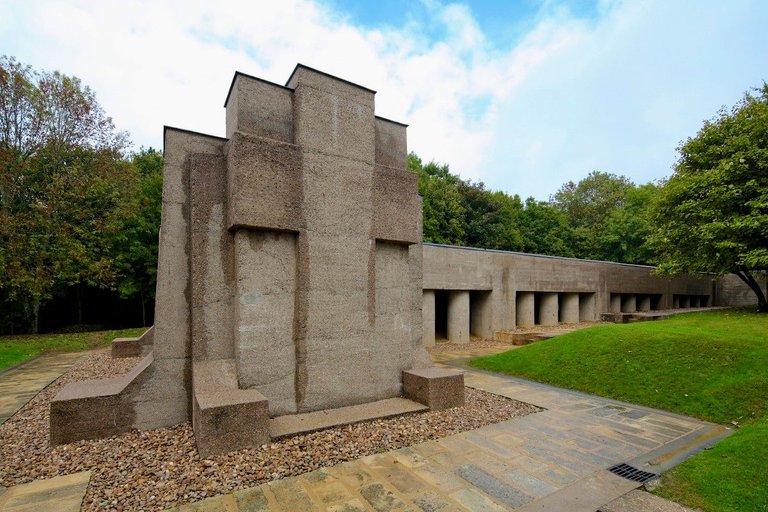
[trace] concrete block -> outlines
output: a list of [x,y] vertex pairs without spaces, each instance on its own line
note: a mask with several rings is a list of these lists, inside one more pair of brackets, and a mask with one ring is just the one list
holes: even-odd
[[226,113],[226,136],[231,139],[237,131],[289,143],[293,143],[293,128],[292,91],[286,87],[240,73],[236,73],[231,84],[229,94],[225,103]]
[[650,295],[643,294],[637,296],[637,311],[643,312],[651,310],[651,299]]
[[579,323],[579,293],[561,293],[559,299],[559,319],[561,323]]
[[267,399],[255,389],[238,389],[235,360],[230,359],[198,362],[193,365],[194,388],[193,405],[193,426],[198,450],[203,458],[265,443],[269,440],[269,415]]
[[418,224],[412,221],[421,216],[422,202],[418,192],[418,175],[405,169],[396,169],[376,165],[374,169],[373,192],[373,231],[372,236],[377,239],[412,244],[421,241],[422,234]]
[[700,296],[696,295],[691,295],[689,301],[690,299],[690,307],[695,308],[701,307],[700,306]]
[[302,154],[298,146],[238,132],[234,132],[226,146],[227,184],[227,229],[234,229],[242,227],[270,230],[297,231],[303,226],[302,203]]
[[432,410],[440,410],[464,405],[464,376],[462,372],[433,367],[424,369],[403,371],[402,375],[403,383],[403,392],[406,397],[426,405]]
[[269,441],[269,416],[267,399],[255,389],[243,390],[235,390],[194,394],[194,409],[195,439],[200,457],[205,458],[245,448],[259,446]]
[[516,326],[522,328],[527,328],[535,326],[535,292],[517,292],[516,299]]
[[288,87],[293,88],[294,130],[294,142],[309,151],[316,151],[349,159],[373,164],[375,156],[374,92],[305,67],[298,67],[288,82]]
[[408,165],[407,158],[406,125],[376,116],[375,121],[375,164],[402,170],[407,170]]
[[540,296],[539,311],[539,324],[547,326],[556,325],[558,324],[558,315],[559,311],[558,300],[558,293],[554,292],[542,292]]
[[469,342],[470,314],[470,296],[469,291],[459,290],[453,290],[448,292],[447,325],[447,334],[449,342],[462,344]]
[[485,339],[493,339],[493,313],[492,292],[478,291],[470,292],[470,334]]
[[133,338],[115,338],[111,344],[111,358],[119,358],[142,357],[148,354],[152,349],[154,338],[154,327],[149,327],[141,336]]

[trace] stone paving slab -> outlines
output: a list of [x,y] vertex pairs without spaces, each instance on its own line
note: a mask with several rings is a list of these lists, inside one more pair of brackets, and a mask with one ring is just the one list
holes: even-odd
[[0,373],[0,424],[2,424],[28,402],[37,394],[88,354],[80,352],[65,353],[47,354],[40,356]]
[[319,512],[336,511],[499,511],[503,510],[592,512],[640,485],[606,471],[615,464],[630,462],[643,471],[658,472],[668,469],[694,451],[728,433],[726,428],[683,416],[500,375],[464,368],[466,385],[544,407],[544,411],[395,451],[373,455],[339,465],[179,508],[178,512],[203,510],[264,511],[314,510]]
[[78,512],[81,507],[83,498],[86,492],[91,472],[81,472],[11,487],[0,496],[0,512]]

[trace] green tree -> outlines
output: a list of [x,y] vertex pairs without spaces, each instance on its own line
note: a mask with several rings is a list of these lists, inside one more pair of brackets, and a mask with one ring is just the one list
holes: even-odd
[[523,207],[521,200],[518,196],[510,196],[500,191],[494,192],[487,190],[482,182],[461,181],[458,185],[458,190],[462,197],[466,212],[466,245],[476,247],[506,250],[522,250],[524,245],[519,223],[519,217]]
[[427,242],[456,245],[465,245],[465,222],[466,210],[457,187],[460,180],[457,176],[451,174],[447,165],[440,165],[433,162],[424,165],[419,157],[411,152],[408,157],[409,169],[419,175],[419,192],[422,197],[423,219],[423,240]]
[[731,110],[721,109],[713,119],[706,121],[695,137],[687,139],[678,149],[680,156],[673,174],[665,184],[654,207],[652,219],[656,228],[651,238],[659,258],[658,273],[670,275],[685,273],[709,272],[718,275],[734,273],[755,292],[760,311],[768,311],[765,295],[758,282],[768,269],[768,85],[764,85],[753,94],[748,93]]
[[525,203],[525,207],[521,215],[521,228],[524,238],[524,252],[531,253],[570,257],[574,257],[574,233],[564,213],[547,202],[537,201],[530,196]]
[[118,132],[96,101],[94,93],[75,78],[56,72],[37,72],[6,56],[0,59],[0,206],[0,269],[4,278],[0,282],[1,295],[7,300],[20,302],[33,330],[37,331],[37,321],[40,302],[49,298],[57,286],[109,286],[117,276],[111,256],[110,233],[120,229],[120,221],[126,216],[120,211],[132,180],[131,167],[121,157],[127,142],[126,135]]
[[133,158],[132,162],[138,173],[133,185],[130,204],[126,205],[126,209],[130,211],[124,218],[121,229],[114,233],[112,238],[115,266],[118,273],[117,290],[122,298],[138,297],[141,303],[143,326],[147,325],[146,306],[155,296],[159,227],[161,218],[163,154],[151,148],[147,149],[142,148]]
[[617,262],[641,264],[652,264],[654,260],[653,248],[648,245],[647,240],[653,230],[651,216],[651,207],[654,199],[659,192],[659,187],[651,182],[644,185],[631,187],[627,191],[622,205],[617,207],[610,211],[605,220],[604,227],[599,239],[599,243],[604,259]]
[[577,257],[602,260],[607,258],[600,245],[600,238],[605,228],[605,223],[612,210],[622,206],[627,191],[633,187],[632,182],[626,177],[599,171],[594,171],[577,183],[570,181],[564,184],[550,199],[550,203],[564,213],[574,230],[575,244],[574,250]]

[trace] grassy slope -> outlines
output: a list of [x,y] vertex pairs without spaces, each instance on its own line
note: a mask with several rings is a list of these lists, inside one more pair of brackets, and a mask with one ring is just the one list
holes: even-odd
[[579,331],[502,354],[472,361],[473,366],[689,415],[720,423],[740,422],[744,427],[712,449],[693,458],[667,474],[658,493],[686,504],[710,511],[768,511],[768,352],[768,316],[741,311],[719,311],[687,314],[662,321],[597,327]]
[[65,352],[86,350],[102,346],[106,346],[116,337],[132,337],[137,336],[144,332],[145,328],[130,329],[69,334],[54,334],[11,336],[0,337],[0,370],[12,366],[41,353],[48,352]]

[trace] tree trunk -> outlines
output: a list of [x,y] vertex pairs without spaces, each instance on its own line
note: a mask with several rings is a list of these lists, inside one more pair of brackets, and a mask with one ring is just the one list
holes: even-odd
[[141,292],[140,295],[141,304],[142,316],[142,326],[145,327],[147,326],[146,321],[146,304],[145,297],[143,292]]
[[750,271],[744,269],[734,272],[738,277],[753,290],[757,298],[758,306],[758,311],[763,312],[768,312],[768,301],[766,300],[766,296],[761,287]]
[[32,298],[32,334],[39,334],[39,307],[40,303],[38,298]]

